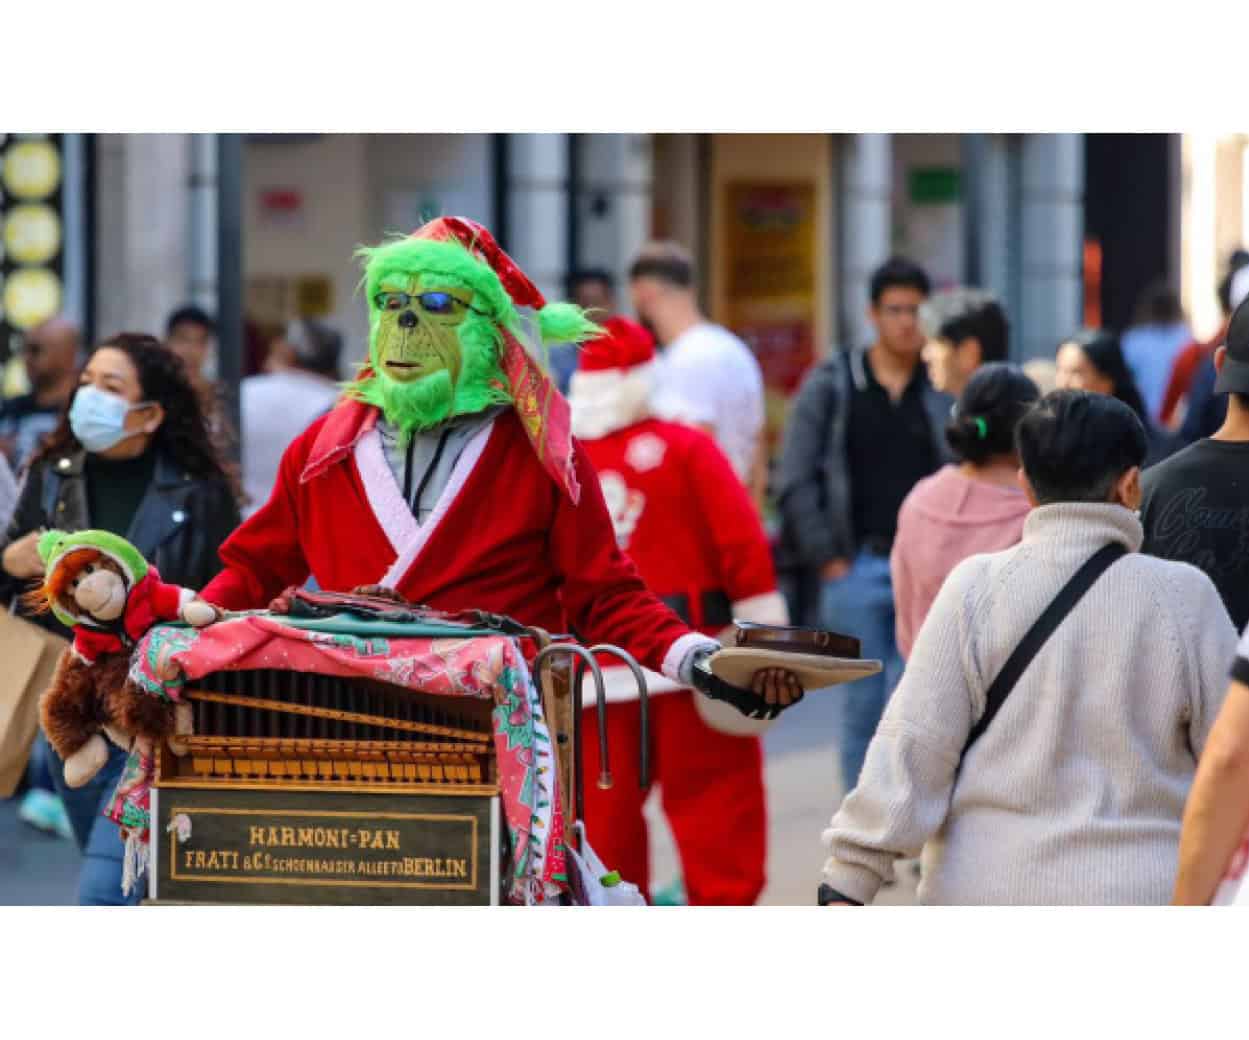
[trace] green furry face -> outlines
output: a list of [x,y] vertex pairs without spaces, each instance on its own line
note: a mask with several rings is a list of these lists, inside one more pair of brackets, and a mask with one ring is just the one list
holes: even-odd
[[[568,304],[549,304],[539,313],[540,341],[526,341],[516,308],[493,270],[460,243],[407,237],[357,251],[365,266],[363,282],[369,309],[370,344],[368,373],[344,387],[347,396],[376,407],[405,438],[459,416],[478,413],[494,405],[513,403],[499,361],[505,331],[524,341],[524,346],[543,351],[548,343],[580,342],[602,332],[578,309]],[[430,293],[443,294],[451,300],[420,299]]]
[[379,312],[376,336],[377,371],[400,383],[409,383],[435,375],[445,370],[452,387],[458,382],[461,370],[461,346],[457,330],[471,310],[471,293],[466,300],[462,290],[429,284],[419,277],[398,285],[395,278],[385,282],[376,302]]
[[386,419],[406,437],[434,427],[456,416],[476,413],[495,404],[511,403],[498,362],[500,331],[492,319],[477,308],[473,290],[444,276],[393,272],[380,281],[371,301],[372,325],[370,360],[373,376],[348,388],[352,395],[381,409]]

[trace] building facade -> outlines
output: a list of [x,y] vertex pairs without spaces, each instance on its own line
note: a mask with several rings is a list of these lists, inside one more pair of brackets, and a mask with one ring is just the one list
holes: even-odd
[[[1178,288],[1198,332],[1218,323],[1214,289],[1227,253],[1245,240],[1245,137],[1137,135],[681,134],[248,135],[243,141],[241,218],[244,307],[254,326],[267,328],[299,313],[322,317],[343,329],[353,358],[363,357],[365,326],[355,249],[441,213],[458,212],[489,224],[547,295],[559,296],[569,270],[592,265],[615,272],[627,307],[626,274],[632,256],[648,237],[674,237],[700,258],[700,288],[709,315],[740,332],[759,353],[772,387],[783,396],[815,356],[868,341],[867,284],[871,269],[892,253],[910,256],[928,268],[936,285],[981,284],[1002,297],[1012,321],[1012,353],[1017,360],[1051,355],[1059,339],[1088,321],[1122,325],[1145,281],[1162,276]],[[216,299],[217,175],[211,135],[95,135],[91,140],[92,264],[91,306],[83,309],[100,335],[122,328],[158,329],[171,308],[192,299],[212,308]]]

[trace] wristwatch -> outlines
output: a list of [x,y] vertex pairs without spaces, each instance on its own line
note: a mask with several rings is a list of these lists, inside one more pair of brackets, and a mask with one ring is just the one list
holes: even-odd
[[822,906],[827,906],[833,903],[844,903],[860,907],[864,905],[861,901],[856,900],[836,890],[825,883],[821,883],[817,890],[817,905]]

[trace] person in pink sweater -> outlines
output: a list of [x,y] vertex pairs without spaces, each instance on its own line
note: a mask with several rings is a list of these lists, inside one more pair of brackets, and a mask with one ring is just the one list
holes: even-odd
[[979,368],[964,388],[944,433],[958,461],[917,483],[902,504],[890,560],[895,601],[897,643],[903,658],[908,658],[917,634],[948,573],[962,560],[975,554],[999,551],[1020,542],[1029,503],[1018,481],[1019,462],[1014,439],[1017,422],[1040,396],[1036,386],[1016,365],[994,362]]

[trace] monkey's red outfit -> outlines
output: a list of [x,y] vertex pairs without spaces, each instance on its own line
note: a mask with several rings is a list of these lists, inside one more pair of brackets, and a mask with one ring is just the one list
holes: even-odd
[[159,621],[179,621],[181,607],[195,596],[191,590],[161,581],[156,568],[149,565],[147,574],[130,589],[124,613],[118,624],[109,628],[88,627],[94,622],[84,621],[74,627],[73,650],[89,664],[105,653],[121,652],[136,642]]
[[[698,429],[650,418],[648,401],[654,354],[649,336],[632,322],[613,318],[606,323],[608,335],[585,346],[570,390],[573,430],[597,471],[621,549],[630,555],[648,586],[695,630],[714,636],[737,618],[773,624],[788,623],[765,534],[746,489],[713,439]],[[735,735],[712,726],[703,717],[710,703],[679,683],[652,672],[647,675],[650,696],[651,773],[679,850],[690,905],[753,905],[766,882],[766,810],[760,737]],[[587,824],[601,855],[645,892],[649,882],[648,839],[642,808],[649,792],[638,788],[640,709],[632,674],[603,662],[609,697],[608,740],[615,785],[608,791],[587,783],[585,793]],[[584,741],[585,776],[595,776],[600,766],[597,741]],[[594,733],[596,708],[587,709],[582,732]]]

